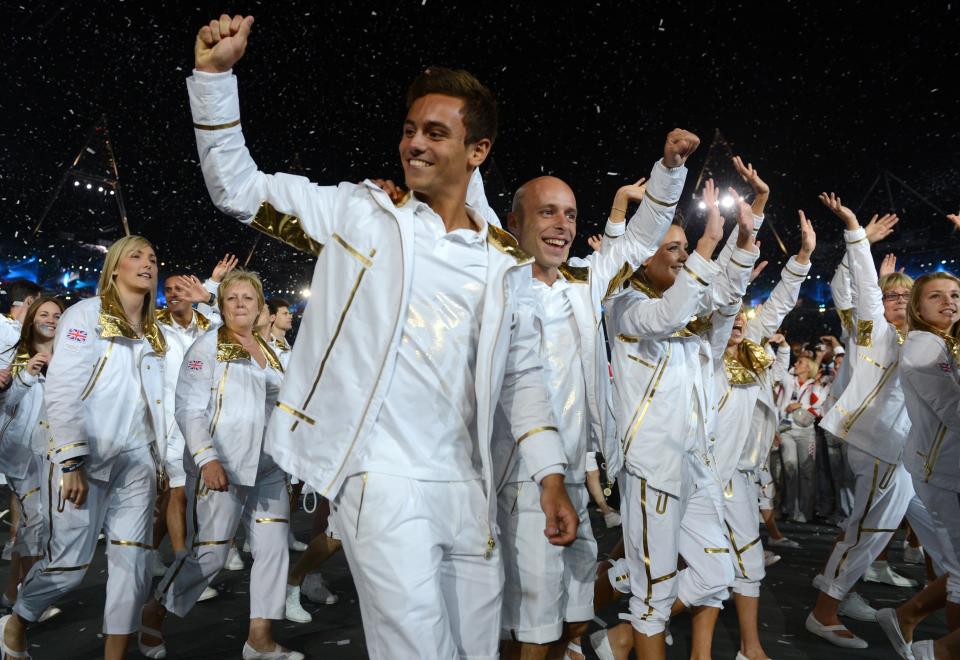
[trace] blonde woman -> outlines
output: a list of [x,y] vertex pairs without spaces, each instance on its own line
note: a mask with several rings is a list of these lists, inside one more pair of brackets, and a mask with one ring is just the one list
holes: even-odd
[[64,313],[59,322],[45,386],[44,401],[52,438],[41,491],[48,508],[50,529],[44,555],[26,577],[12,615],[0,619],[2,658],[28,658],[25,628],[61,596],[79,585],[91,563],[101,528],[105,534],[108,565],[107,592],[103,627],[105,660],[119,660],[124,654],[130,633],[138,628],[138,609],[148,593],[147,554],[152,547],[153,505],[162,468],[164,420],[163,414],[165,341],[155,319],[158,262],[152,245],[140,236],[129,236],[116,241],[107,252],[100,277],[97,297],[79,302]]
[[176,392],[176,418],[186,440],[185,464],[188,499],[188,544],[192,551],[179,554],[158,586],[156,596],[144,608],[140,652],[151,658],[167,657],[160,627],[168,610],[181,617],[190,611],[205,588],[224,566],[231,542],[241,522],[245,527],[254,559],[251,573],[249,634],[242,651],[243,660],[302,660],[302,654],[282,648],[272,637],[271,620],[284,618],[288,563],[287,542],[289,507],[285,474],[264,451],[263,438],[268,419],[276,404],[283,373],[279,360],[255,328],[259,311],[265,307],[261,280],[253,273],[235,269],[223,278],[216,299],[224,325],[201,336],[187,352],[182,364]]

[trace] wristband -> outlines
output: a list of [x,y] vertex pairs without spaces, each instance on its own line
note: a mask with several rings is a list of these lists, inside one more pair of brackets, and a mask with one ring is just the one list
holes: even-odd
[[85,461],[83,459],[79,459],[73,463],[69,465],[61,465],[61,473],[65,474],[73,472],[77,470],[83,466]]
[[210,293],[210,295],[206,303],[209,308],[213,306],[216,300],[216,294],[212,293]]

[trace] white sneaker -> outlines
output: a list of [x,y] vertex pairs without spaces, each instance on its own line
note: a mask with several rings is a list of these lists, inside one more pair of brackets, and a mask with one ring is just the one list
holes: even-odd
[[323,579],[321,573],[309,573],[304,580],[300,588],[301,593],[311,602],[328,605],[332,605],[338,602],[338,596],[330,591]]
[[876,620],[899,656],[905,660],[914,660],[913,654],[910,648],[910,643],[903,636],[895,610],[891,608],[885,608],[877,611]]
[[621,526],[622,522],[621,513],[612,510],[604,514],[604,521],[607,528],[609,529]]
[[38,622],[41,623],[49,620],[54,618],[62,613],[61,609],[55,606],[50,606],[42,613],[38,619]]
[[886,584],[892,586],[906,588],[915,588],[919,585],[917,581],[905,577],[894,572],[887,561],[878,560],[873,562],[866,572],[863,578],[864,582],[872,582]]
[[589,640],[594,652],[600,660],[616,660],[609,642],[606,629],[602,629],[593,633],[589,636]]
[[6,542],[3,546],[1,559],[5,561],[9,561],[12,559],[12,555],[13,547],[14,543],[12,539]]
[[302,607],[300,596],[300,587],[287,585],[286,587],[285,618],[289,621],[296,623],[308,623],[312,622],[312,615]]
[[928,639],[911,643],[911,651],[915,660],[936,660],[935,655],[934,640]]
[[240,555],[235,546],[231,546],[224,567],[225,570],[232,571],[236,571],[243,570],[245,567],[244,563]]
[[242,656],[243,660],[304,660],[305,656],[301,653],[283,648],[277,643],[273,651],[262,652],[255,649],[246,641],[242,651]]
[[769,550],[764,550],[764,566],[769,567],[775,564],[781,560],[781,556],[776,554]]
[[877,621],[877,610],[870,606],[866,600],[856,592],[848,592],[839,605],[838,612],[839,615],[866,622],[873,622]]
[[835,633],[845,631],[850,632],[844,625],[834,625],[826,626],[818,622],[811,611],[806,620],[805,627],[809,632],[839,647],[846,648],[861,649],[868,648],[867,642],[859,637],[845,637]]
[[203,591],[197,601],[198,602],[204,602],[215,598],[220,594],[217,590],[209,586],[207,586]]
[[288,531],[288,546],[290,550],[297,552],[303,552],[307,549],[308,545],[302,542],[295,538],[292,531]]
[[161,553],[156,549],[149,551],[148,560],[152,577],[163,577],[165,574],[168,567],[162,561]]
[[903,555],[903,562],[909,564],[921,565],[925,564],[925,555],[922,547],[913,548],[908,545],[904,550]]
[[785,536],[778,539],[768,539],[765,545],[768,547],[774,547],[796,549],[800,549],[801,545],[797,542]]

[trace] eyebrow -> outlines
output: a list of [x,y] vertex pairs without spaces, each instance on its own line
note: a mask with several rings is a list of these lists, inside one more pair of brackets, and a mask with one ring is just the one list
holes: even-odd
[[[439,129],[443,130],[447,132],[452,132],[452,128],[445,123],[434,120],[432,120],[425,122],[423,129],[425,132],[430,130]],[[404,122],[404,127],[416,128],[416,124],[410,119],[406,119]]]

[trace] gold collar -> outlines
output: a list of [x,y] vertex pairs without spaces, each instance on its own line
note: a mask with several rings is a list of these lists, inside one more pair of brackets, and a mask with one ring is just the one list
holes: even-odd
[[559,272],[569,283],[582,284],[589,284],[589,266],[578,267],[569,265],[568,263],[564,263],[559,266]]
[[278,349],[282,351],[290,351],[291,347],[283,337],[273,337],[273,341]]
[[22,370],[25,368],[31,357],[29,351],[22,344],[18,344],[17,351],[10,365],[10,375],[15,376]]
[[769,355],[764,348],[748,339],[743,339],[737,350],[737,356],[731,356],[725,351],[723,357],[724,366],[728,380],[731,385],[743,385],[757,382],[757,376],[772,365],[774,361]]
[[487,224],[487,239],[488,243],[501,252],[516,259],[518,265],[530,263],[534,261],[533,257],[529,255],[521,249],[516,239],[508,232],[491,224]]
[[[250,353],[241,345],[231,339],[226,326],[221,325],[217,332],[217,353],[216,358],[218,362],[227,362],[244,359],[252,360]],[[266,341],[264,340],[254,331],[253,336],[259,345],[266,360],[270,366],[278,372],[283,373],[283,369],[279,360]]]
[[101,338],[108,338],[120,336],[133,340],[146,339],[158,356],[163,356],[166,351],[166,342],[154,316],[144,320],[143,337],[139,336],[133,328],[126,316],[115,290],[111,287],[108,291],[100,295],[101,307],[99,316],[100,334]]
[[[156,315],[158,322],[173,327],[175,322],[171,313],[167,307],[158,311]],[[193,309],[193,317],[198,327],[202,332],[206,332],[210,328],[210,323],[209,319],[197,311]]]
[[931,326],[927,328],[927,330],[941,339],[945,343],[948,353],[952,358],[955,364],[960,363],[960,340]]

